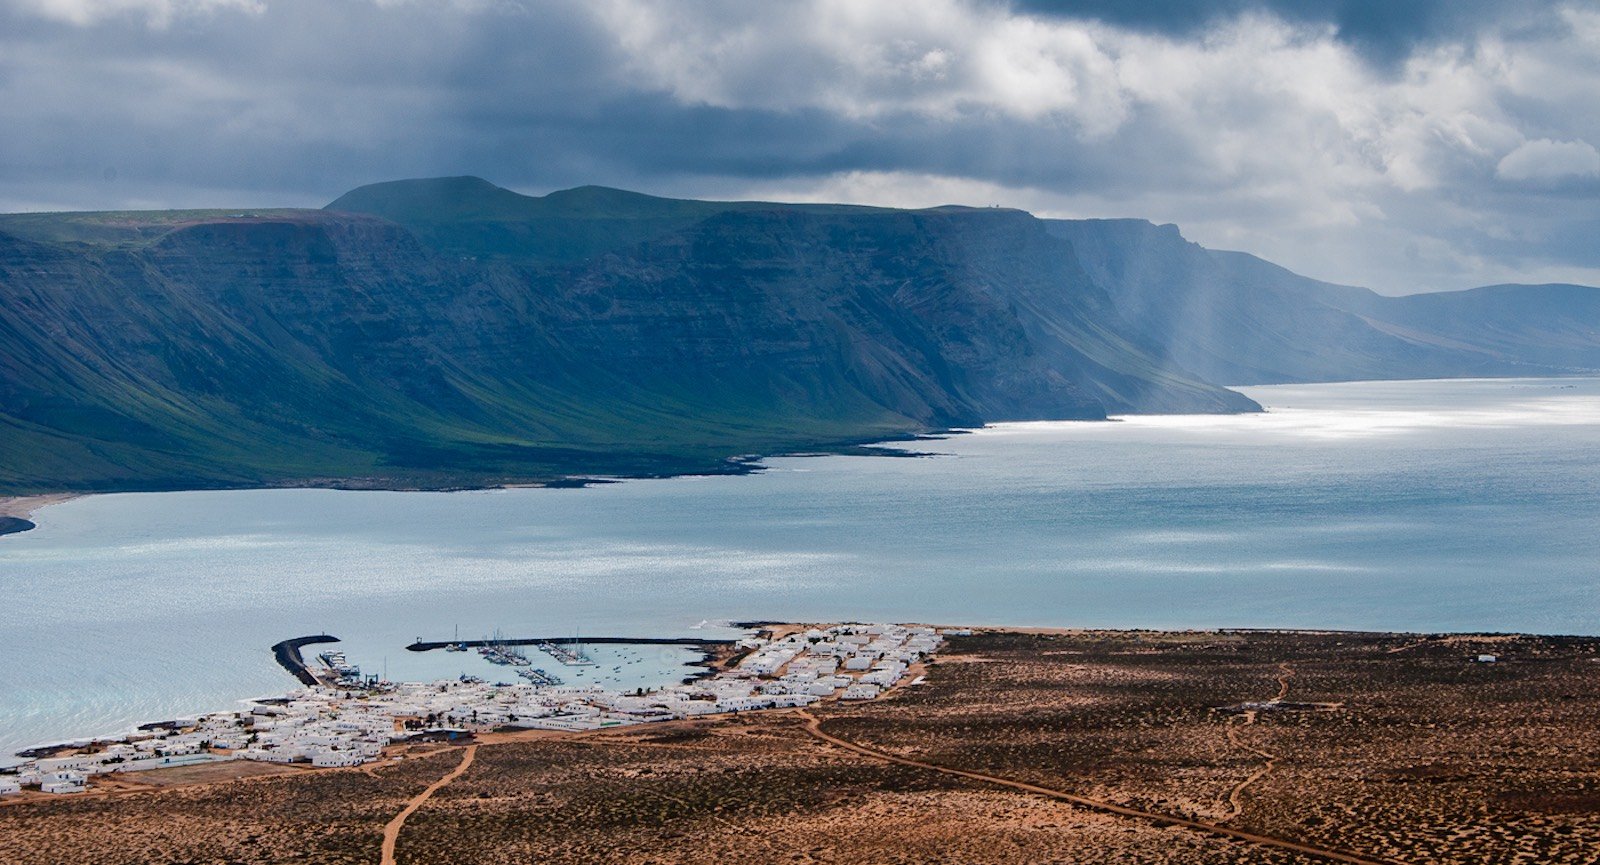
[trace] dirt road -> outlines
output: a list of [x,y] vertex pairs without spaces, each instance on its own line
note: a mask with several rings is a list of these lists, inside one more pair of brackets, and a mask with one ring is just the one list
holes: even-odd
[[897,764],[971,779],[1051,798],[1094,810],[1156,823],[1178,825],[1208,834],[1222,836],[1349,865],[1400,865],[1392,860],[1373,858],[1230,828],[1226,826],[1133,808],[1010,779],[936,765],[884,752],[836,737],[822,730],[820,720],[808,712],[801,711],[807,732],[825,742],[866,757]]
[[381,851],[381,865],[396,865],[395,851],[398,836],[407,818],[418,809],[439,790],[454,781],[469,769],[475,757],[478,745],[467,745],[459,765],[408,802],[405,808],[385,826]]

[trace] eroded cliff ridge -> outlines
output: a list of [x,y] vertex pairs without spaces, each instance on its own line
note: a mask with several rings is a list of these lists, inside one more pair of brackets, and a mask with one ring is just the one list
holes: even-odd
[[[1173,237],[1153,245],[1144,232],[1083,234],[1019,211],[952,207],[915,211],[843,206],[681,201],[589,186],[530,198],[469,177],[363,186],[323,209],[0,215],[0,492],[292,485],[451,487],[534,481],[574,474],[642,475],[738,470],[737,455],[816,449],[1001,419],[1101,419],[1109,413],[1253,411],[1257,405],[1222,386],[1237,369],[1271,368],[1255,380],[1305,380],[1258,344],[1317,351],[1305,327],[1262,335],[1260,320],[1293,323],[1305,304],[1328,305],[1317,291],[1258,285],[1183,256],[1230,261]],[[1420,345],[1472,345],[1523,372],[1572,371],[1597,358],[1590,290],[1572,287],[1573,299],[1540,307],[1537,335],[1564,328],[1569,351],[1536,356],[1498,323],[1486,337],[1472,315],[1503,315],[1505,304],[1418,301],[1384,322],[1373,309],[1340,310],[1382,329],[1388,342],[1363,353],[1362,377],[1406,377]],[[1198,302],[1247,323],[1249,339],[1183,324]]]

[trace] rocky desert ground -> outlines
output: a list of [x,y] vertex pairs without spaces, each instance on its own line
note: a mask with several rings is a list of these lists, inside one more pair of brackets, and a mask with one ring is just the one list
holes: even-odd
[[245,778],[157,773],[79,797],[8,802],[0,808],[0,862],[145,863],[381,863],[388,852],[397,863],[1019,863],[1595,863],[1600,851],[1600,639],[1515,636],[1443,636],[1283,632],[981,632],[949,641],[920,684],[900,687],[881,700],[579,734],[490,734],[471,747],[417,745],[380,764],[341,770],[287,769]]

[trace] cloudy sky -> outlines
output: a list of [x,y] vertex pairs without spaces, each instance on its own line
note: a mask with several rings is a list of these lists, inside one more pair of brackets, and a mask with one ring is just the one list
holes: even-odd
[[1600,0],[1192,0],[1019,2],[834,0],[665,2],[626,0],[0,0],[0,210],[322,204],[357,184],[404,177],[475,174],[530,194],[595,182],[667,195],[845,201],[897,205],[1002,204],[1056,217],[1135,216],[1179,224],[1193,241],[1253,252],[1315,277],[1401,293],[1509,281],[1600,281]]

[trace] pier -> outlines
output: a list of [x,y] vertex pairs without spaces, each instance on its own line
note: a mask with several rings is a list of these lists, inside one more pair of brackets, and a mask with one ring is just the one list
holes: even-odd
[[[572,637],[530,637],[472,640],[428,641],[418,640],[406,647],[408,651],[421,652],[442,649],[452,645],[459,645],[469,648],[483,647],[493,645],[537,646],[548,643],[558,646],[575,642]],[[584,636],[580,643],[587,645],[605,644],[616,645],[670,645],[692,647],[708,647],[733,645],[738,640],[695,637],[661,638],[637,637],[596,637]]]
[[272,646],[272,651],[278,663],[292,674],[302,683],[308,686],[315,686],[321,683],[317,677],[307,666],[300,651],[303,646],[315,644],[340,642],[338,638],[325,634],[304,636],[283,641]]

